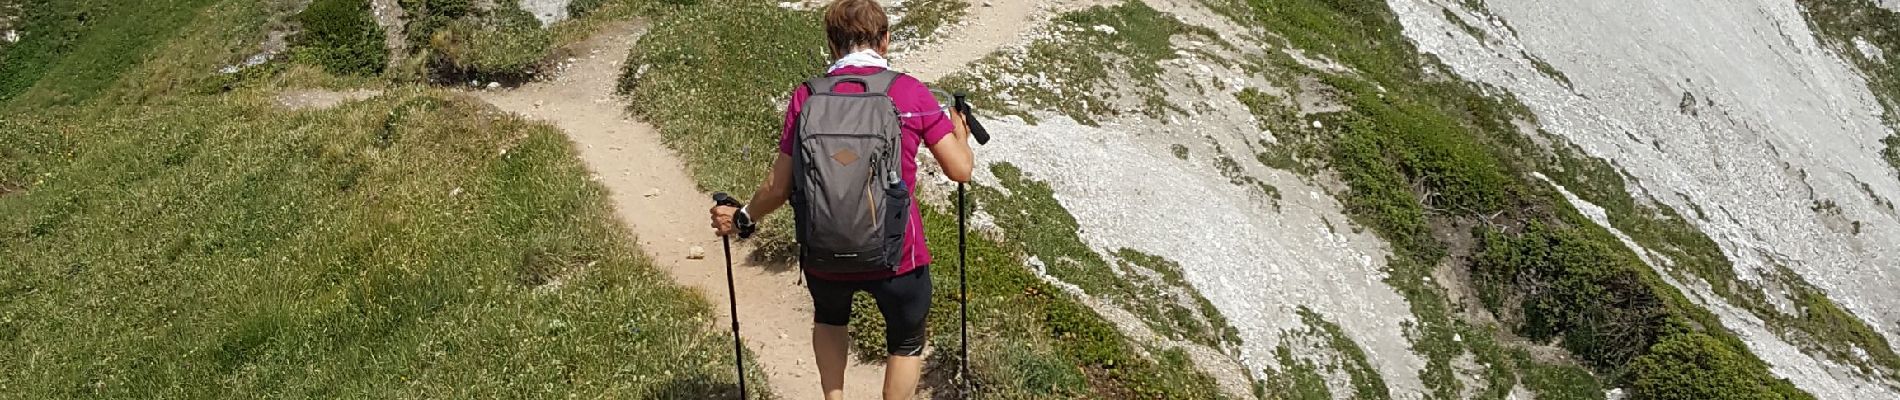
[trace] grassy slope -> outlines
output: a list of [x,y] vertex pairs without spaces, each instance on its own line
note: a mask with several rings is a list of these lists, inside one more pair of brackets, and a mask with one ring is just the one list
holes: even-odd
[[[1311,130],[1297,136],[1312,150],[1306,155],[1339,171],[1352,189],[1343,198],[1354,216],[1396,244],[1392,283],[1408,296],[1426,326],[1417,345],[1432,363],[1425,379],[1439,397],[1454,397],[1458,383],[1432,377],[1447,354],[1438,329],[1470,330],[1463,323],[1451,322],[1449,328],[1432,326],[1443,312],[1429,309],[1444,302],[1441,289],[1420,279],[1449,253],[1443,238],[1474,234],[1480,239],[1470,269],[1489,307],[1512,318],[1510,329],[1541,342],[1561,338],[1563,345],[1613,382],[1633,385],[1639,398],[1743,397],[1762,398],[1807,398],[1805,394],[1773,376],[1708,314],[1683,297],[1613,238],[1581,216],[1551,190],[1528,175],[1539,170],[1566,180],[1581,176],[1563,168],[1576,154],[1549,155],[1516,132],[1509,120],[1530,117],[1508,99],[1492,100],[1476,87],[1458,82],[1434,82],[1424,77],[1434,65],[1419,58],[1384,5],[1373,2],[1226,2],[1230,16],[1276,31],[1289,45],[1328,56],[1358,70],[1357,76],[1322,75],[1329,85],[1342,91],[1352,111],[1322,116],[1334,130]],[[1656,379],[1694,371],[1722,376],[1718,379]],[[1300,121],[1281,121],[1282,126],[1300,126]]]
[[[667,142],[682,153],[703,188],[748,194],[761,178],[772,156],[782,116],[775,102],[824,64],[823,39],[816,15],[739,1],[707,1],[660,20],[629,60],[623,86],[633,97],[634,111],[659,126]],[[1174,350],[1145,349],[1123,337],[1113,326],[1071,297],[1042,281],[1024,267],[1021,244],[977,239],[970,241],[972,286],[972,364],[988,398],[1209,398],[1219,396],[1209,379],[1187,365],[1186,355]],[[933,312],[933,341],[946,350],[956,343],[955,316],[955,215],[928,208],[924,215],[933,253],[939,257],[934,269],[938,295]],[[783,227],[788,221],[780,219],[766,225]]]
[[119,74],[136,65],[161,41],[192,21],[198,12],[215,0],[162,0],[131,2],[120,2],[101,0],[24,0],[25,20],[20,30],[26,32],[21,41],[0,52],[0,102],[13,101],[34,104],[72,104],[90,100],[115,83]]
[[906,2],[906,8],[901,18],[893,22],[891,27],[893,42],[910,43],[935,40],[937,31],[947,25],[955,23],[969,13],[970,4],[963,0],[914,0]]
[[[710,331],[708,306],[651,267],[614,222],[602,189],[591,182],[558,131],[493,113],[477,102],[417,87],[333,110],[289,113],[269,103],[269,90],[242,90],[222,96],[199,96],[204,87],[129,84],[172,75],[218,88],[235,77],[210,75],[259,36],[269,14],[249,1],[230,0],[189,11],[164,1],[113,8],[156,13],[137,20],[101,15],[63,52],[12,53],[54,66],[133,60],[94,72],[60,70],[8,88],[32,87],[0,116],[0,183],[0,255],[0,287],[0,366],[0,389],[22,398],[117,397],[559,397],[704,398],[730,389],[730,361],[726,339]],[[137,99],[149,105],[123,109],[110,102],[84,106],[41,106],[90,98]],[[287,77],[266,74],[236,87],[269,86]],[[145,21],[178,22],[156,38]],[[179,51],[138,61],[152,47]],[[35,93],[86,93],[72,97],[36,97]]]

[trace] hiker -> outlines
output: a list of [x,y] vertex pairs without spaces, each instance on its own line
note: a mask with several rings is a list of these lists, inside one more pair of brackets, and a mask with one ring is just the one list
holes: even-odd
[[[889,400],[910,399],[916,391],[921,372],[932,289],[929,267],[931,262],[915,197],[918,164],[916,158],[920,144],[928,147],[949,180],[968,182],[974,165],[969,132],[960,113],[942,106],[921,81],[893,70],[884,56],[891,43],[888,17],[876,0],[835,0],[826,8],[824,23],[834,62],[822,76],[795,87],[785,117],[777,155],[769,175],[746,206],[720,205],[711,209],[712,225],[721,237],[739,233],[774,212],[789,200],[793,204],[801,264],[814,307],[813,348],[826,400],[842,399],[853,294],[861,290],[872,294],[886,322],[887,354],[883,398]],[[862,96],[881,91],[887,96]]]

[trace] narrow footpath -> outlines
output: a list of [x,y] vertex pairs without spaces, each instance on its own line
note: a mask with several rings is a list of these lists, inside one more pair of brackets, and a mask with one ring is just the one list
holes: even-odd
[[[571,137],[581,158],[608,191],[620,220],[627,225],[656,266],[670,273],[677,282],[703,295],[716,309],[716,323],[707,329],[728,330],[728,300],[721,244],[709,229],[706,211],[711,205],[709,194],[700,192],[677,155],[662,143],[658,130],[627,115],[625,104],[613,93],[623,61],[645,28],[628,24],[610,28],[574,49],[575,62],[557,77],[510,90],[476,92],[476,96],[505,111],[553,124]],[[796,270],[774,269],[744,260],[751,249],[735,244],[735,274],[742,338],[769,376],[769,384],[782,399],[820,399],[819,381],[810,346],[811,305]],[[881,394],[882,367],[854,362],[847,371],[846,392],[855,398]],[[704,259],[688,259],[694,246],[703,248]]]
[[[613,93],[624,61],[645,28],[631,22],[608,29],[572,49],[575,61],[554,78],[513,89],[472,92],[475,96],[507,112],[550,123],[565,132],[575,144],[580,157],[609,192],[619,219],[626,224],[656,265],[715,305],[717,322],[707,329],[727,330],[728,295],[720,240],[711,234],[706,215],[711,197],[699,191],[679,157],[663,144],[657,129],[628,115],[623,99]],[[784,399],[820,399],[819,380],[810,349],[811,302],[796,270],[753,263],[745,259],[752,249],[735,243],[735,275],[742,338],[763,367],[774,392]],[[949,35],[970,34],[960,40],[923,49],[900,60],[899,68],[926,80],[934,80],[1001,47],[1013,44],[1041,18],[1043,1],[1007,1],[995,7],[974,6],[966,24],[946,31]],[[846,373],[846,393],[853,398],[877,398],[881,392],[883,367],[852,361]],[[704,250],[704,259],[690,259],[694,246]]]

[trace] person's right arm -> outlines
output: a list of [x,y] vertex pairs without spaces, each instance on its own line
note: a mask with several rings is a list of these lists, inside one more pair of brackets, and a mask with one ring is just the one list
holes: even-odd
[[[802,85],[794,89],[783,119],[776,156],[766,180],[762,182],[751,198],[750,203],[745,206],[745,211],[751,222],[756,224],[786,203],[792,190],[792,154],[795,124],[803,102],[809,95],[809,90]],[[733,219],[739,208],[727,206],[715,206],[710,209],[712,225],[718,235],[727,236],[737,232]]]
[[[767,178],[755,192],[750,203],[745,206],[745,211],[749,219],[755,224],[785,204],[791,192],[791,178],[792,162],[791,157],[782,153],[776,157]],[[723,236],[731,235],[737,231],[733,221],[734,216],[740,209],[736,207],[717,205],[710,210],[713,221],[713,227],[718,235]]]

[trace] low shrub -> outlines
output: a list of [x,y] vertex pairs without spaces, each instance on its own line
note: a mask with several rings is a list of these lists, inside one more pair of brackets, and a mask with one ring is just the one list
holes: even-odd
[[579,18],[586,15],[608,3],[610,0],[574,0],[567,5],[567,10],[571,18]]
[[425,51],[435,76],[451,81],[467,79],[514,82],[524,80],[534,74],[553,49],[553,37],[531,14],[511,4],[504,4],[486,15],[459,18],[432,32]]
[[303,61],[318,65],[335,74],[364,76],[380,74],[387,63],[388,56],[384,41],[384,32],[371,17],[369,0],[317,0],[296,17],[303,30],[295,40],[298,48],[296,56]]
[[1647,354],[1633,360],[1628,368],[1631,398],[1659,400],[1726,399],[1780,400],[1812,397],[1800,392],[1785,380],[1769,381],[1757,377],[1770,375],[1765,366],[1745,353],[1732,348],[1716,338],[1700,333],[1684,333],[1669,336],[1650,348]]
[[429,43],[434,36],[435,32],[448,26],[453,22],[476,14],[477,9],[471,0],[401,0],[399,4],[407,14],[407,21],[404,34],[408,42],[414,45]]
[[[1617,251],[1620,244],[1605,242],[1580,230],[1533,223],[1524,233],[1512,235],[1486,230],[1479,234],[1482,250],[1470,263],[1474,278],[1484,290],[1483,298],[1495,308],[1521,309],[1525,316],[1517,331],[1534,340],[1547,341],[1561,337],[1563,345],[1598,369],[1614,369],[1640,354],[1663,334],[1669,315],[1668,306],[1631,269],[1643,266],[1628,253]],[[1516,296],[1521,304],[1502,303],[1505,296]]]

